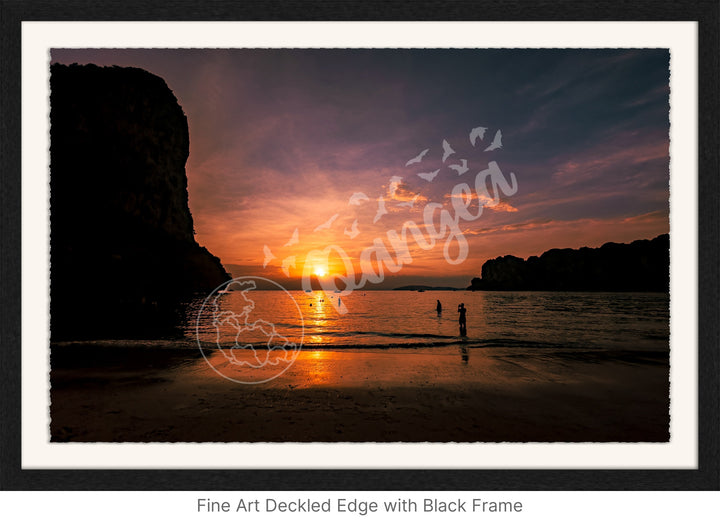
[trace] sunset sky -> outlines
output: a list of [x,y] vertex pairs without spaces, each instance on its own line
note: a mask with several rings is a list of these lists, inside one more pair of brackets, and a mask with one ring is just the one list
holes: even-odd
[[[410,220],[423,226],[423,208],[433,202],[452,212],[450,197],[454,186],[465,181],[472,189],[475,175],[494,160],[507,178],[514,172],[518,192],[485,209],[477,220],[459,222],[469,247],[467,259],[453,266],[443,256],[443,239],[427,251],[409,242],[411,260],[382,283],[387,287],[414,284],[467,286],[486,260],[510,253],[524,258],[557,247],[597,247],[608,241],[627,242],[669,232],[669,53],[664,50],[52,50],[53,62],[141,67],[165,79],[189,119],[190,155],[187,165],[189,196],[198,242],[219,257],[231,275],[261,275],[286,284],[296,283],[309,251],[339,245],[355,264],[361,251]],[[487,128],[484,138],[471,145],[469,132],[478,126]],[[486,151],[499,129],[503,148]],[[466,159],[468,170],[461,174],[449,167]],[[455,151],[443,162],[443,140]],[[440,170],[431,182],[417,176]],[[405,164],[428,148],[420,163]],[[327,271],[337,271],[339,263],[330,259]],[[379,198],[388,213],[378,217]],[[319,271],[323,263],[307,262]]]

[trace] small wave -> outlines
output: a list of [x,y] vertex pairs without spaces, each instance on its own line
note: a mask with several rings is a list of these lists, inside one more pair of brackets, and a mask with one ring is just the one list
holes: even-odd
[[457,340],[457,336],[444,335],[428,333],[393,333],[366,331],[323,331],[318,333],[320,335],[331,338],[356,337],[364,338],[373,337],[400,339],[427,339],[448,340]]
[[[399,342],[348,342],[327,340],[327,342],[303,342],[302,350],[319,350],[332,351],[355,350],[381,350],[404,349],[441,348],[447,347],[458,346],[473,348],[511,348],[534,349],[564,349],[568,350],[593,348],[587,345],[582,346],[569,343],[526,341],[509,339],[477,339],[442,336],[442,340],[407,340]],[[265,342],[245,343],[258,349],[262,349],[266,346]],[[216,342],[203,342],[203,347],[210,349],[216,347]],[[230,348],[234,345],[234,341],[220,342],[223,347]]]
[[51,342],[52,348],[74,348],[78,347],[83,348],[87,347],[108,348],[159,349],[167,350],[180,349],[188,349],[197,348],[197,343],[195,340],[175,339],[116,339],[112,340],[85,340],[65,341]]
[[[396,349],[423,349],[455,347],[482,348],[496,348],[534,350],[552,349],[557,350],[601,349],[592,345],[575,343],[547,342],[512,339],[478,339],[428,334],[394,334],[372,333],[377,336],[392,337],[405,340],[399,341],[385,340],[376,342],[356,338],[360,336],[366,337],[370,334],[366,332],[346,332],[342,334],[356,339],[337,339],[338,333],[331,336],[324,342],[309,342],[306,337],[302,350],[317,351],[334,351],[371,350],[386,351]],[[154,350],[198,350],[198,342],[194,339],[179,340],[175,339],[159,340],[90,340],[57,342],[52,344],[56,348],[90,348],[119,349],[126,348]],[[205,350],[218,349],[218,342],[203,340],[199,345]],[[261,350],[266,348],[267,342],[243,342],[247,346],[251,345],[256,349]],[[237,343],[229,339],[220,342],[220,347],[230,349]]]

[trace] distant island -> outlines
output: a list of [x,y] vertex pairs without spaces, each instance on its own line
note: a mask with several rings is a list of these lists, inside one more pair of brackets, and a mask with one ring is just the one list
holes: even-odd
[[504,256],[489,260],[482,265],[481,278],[473,278],[468,290],[534,290],[559,291],[669,291],[669,271],[670,255],[669,234],[663,234],[651,240],[637,240],[629,244],[617,243],[607,243],[598,248],[562,249],[552,249],[539,256],[531,256],[527,260],[511,255]]
[[448,291],[454,291],[459,290],[458,288],[442,286],[434,286],[412,285],[407,285],[409,286],[404,286],[393,288],[394,291]]

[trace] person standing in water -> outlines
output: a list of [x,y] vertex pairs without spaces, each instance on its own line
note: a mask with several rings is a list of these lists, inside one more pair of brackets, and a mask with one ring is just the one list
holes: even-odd
[[467,311],[464,305],[464,303],[460,303],[458,307],[459,317],[459,325],[460,331],[462,335],[465,335],[466,331],[466,311]]
[[441,316],[442,310],[442,306],[440,301],[438,300],[437,299],[437,304],[436,309],[438,317],[439,316]]

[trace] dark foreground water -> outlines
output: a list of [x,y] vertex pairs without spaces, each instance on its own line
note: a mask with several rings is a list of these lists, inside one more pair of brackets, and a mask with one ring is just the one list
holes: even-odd
[[[669,440],[669,295],[642,293],[480,292],[356,292],[342,298],[337,294],[246,290],[215,295],[208,303],[202,297],[186,306],[181,338],[54,343],[51,355],[51,436],[53,441],[324,441],[458,441],[462,442],[543,441],[661,442]],[[459,332],[457,307],[462,301],[467,309],[467,333]],[[272,361],[284,353],[285,346],[294,362]],[[437,299],[444,305],[440,317],[435,310]]]
[[[188,340],[195,340],[196,332],[201,342],[229,345],[236,340],[238,327],[260,321],[271,323],[278,334],[294,342],[302,341],[302,349],[402,351],[411,349],[415,352],[456,352],[456,346],[507,348],[522,348],[527,350],[608,351],[650,351],[667,352],[669,345],[669,299],[667,294],[654,293],[499,292],[444,291],[440,292],[386,291],[358,292],[342,297],[337,294],[271,291],[233,291],[216,297],[218,308],[200,299],[188,306],[184,331]],[[459,330],[457,307],[463,302],[467,310],[467,332],[463,337]],[[227,324],[215,324],[219,310],[238,315]],[[442,314],[436,312],[437,299],[442,303]],[[241,315],[246,307],[251,309],[248,319]],[[249,331],[245,337],[250,343],[254,338]],[[261,332],[255,339],[262,340],[266,334]]]
[[[274,343],[288,343],[301,350],[353,351],[388,353],[409,353],[456,354],[462,348],[488,348],[540,353],[604,351],[669,352],[669,295],[664,293],[542,292],[396,291],[356,291],[346,296],[322,292],[246,290],[199,298],[185,306],[180,328],[182,336],[148,340],[134,339],[91,341],[100,346],[160,349],[224,348],[247,345],[266,347],[270,336],[274,334]],[[457,307],[463,302],[467,310],[467,331],[463,336],[459,329]],[[435,308],[439,299],[443,309],[439,316]]]

